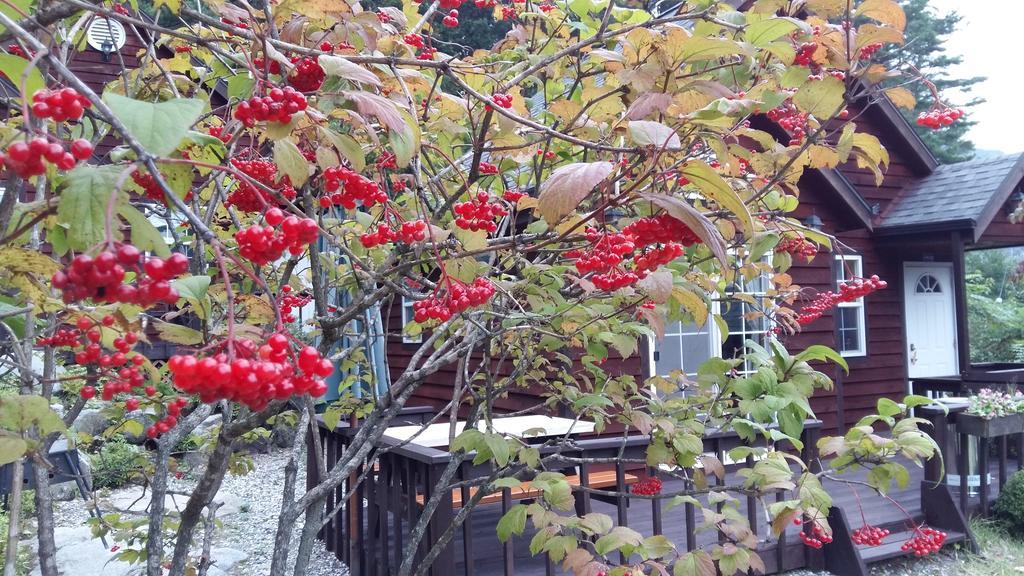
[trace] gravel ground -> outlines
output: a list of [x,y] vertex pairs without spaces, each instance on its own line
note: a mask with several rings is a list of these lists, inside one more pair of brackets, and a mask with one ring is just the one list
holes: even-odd
[[[226,475],[219,494],[237,500],[238,512],[219,519],[222,523],[215,538],[214,547],[238,549],[248,554],[248,558],[231,569],[231,576],[267,576],[280,507],[286,455],[281,450],[273,450],[269,453],[253,455],[254,470],[243,476]],[[322,542],[316,541],[306,574],[310,576],[348,576],[348,569],[326,550]],[[82,526],[89,517],[84,501],[78,500],[57,503],[54,520],[57,526]],[[171,479],[170,488],[175,491],[188,492],[193,488],[196,478],[187,476],[181,479]],[[300,521],[293,535],[293,552],[297,545],[301,525]],[[297,484],[301,489],[305,484],[303,467],[301,465]],[[100,494],[101,505],[106,500],[115,494]],[[183,506],[185,499],[178,496],[179,505]]]

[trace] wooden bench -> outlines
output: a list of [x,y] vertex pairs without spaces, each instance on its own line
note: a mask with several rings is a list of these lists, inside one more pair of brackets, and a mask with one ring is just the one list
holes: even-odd
[[[613,488],[617,486],[616,473],[613,469],[604,471],[593,472],[588,475],[588,487],[598,489]],[[533,488],[530,481],[524,481],[518,486],[510,489],[512,501],[538,498],[543,494],[542,490]],[[480,499],[479,504],[501,503],[502,499],[502,489],[494,492],[487,494]],[[461,487],[452,490],[452,508],[461,508],[463,504]],[[570,486],[581,486],[580,475],[565,476]],[[639,478],[635,474],[626,473],[623,478],[627,486],[634,484]],[[421,506],[425,504],[426,499],[424,494],[417,494],[416,501]],[[481,488],[471,486],[468,490],[470,498]]]

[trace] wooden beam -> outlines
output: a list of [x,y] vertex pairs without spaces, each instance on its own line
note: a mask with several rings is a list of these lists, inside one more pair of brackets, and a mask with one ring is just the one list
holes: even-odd
[[970,365],[966,290],[964,238],[959,230],[951,233],[951,249],[953,268],[954,299],[959,371],[962,376],[968,373]]

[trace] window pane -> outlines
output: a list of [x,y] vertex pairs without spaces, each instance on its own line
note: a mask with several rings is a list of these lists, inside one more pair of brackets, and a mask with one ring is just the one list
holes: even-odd
[[682,331],[682,323],[679,321],[671,321],[666,324],[665,334],[680,334]]
[[839,348],[841,352],[856,351],[860,351],[860,340],[859,336],[862,328],[860,325],[860,307],[842,307],[837,309],[837,318],[839,330]]
[[682,370],[681,342],[683,337],[678,335],[668,335],[661,341],[656,344],[656,349],[655,373],[662,376],[667,375],[674,370]]
[[706,333],[687,335],[682,337],[682,366],[686,373],[691,376],[695,376],[701,364],[702,364],[712,356],[711,341],[710,335]]

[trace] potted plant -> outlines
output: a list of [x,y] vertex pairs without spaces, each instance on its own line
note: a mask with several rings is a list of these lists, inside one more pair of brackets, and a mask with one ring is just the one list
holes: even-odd
[[1012,394],[985,388],[981,390],[977,394],[970,397],[968,409],[957,416],[957,428],[958,432],[981,437],[997,437],[1024,432],[1024,396],[1019,391]]

